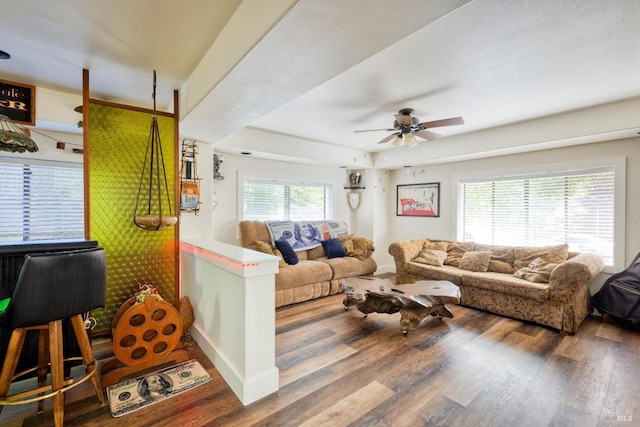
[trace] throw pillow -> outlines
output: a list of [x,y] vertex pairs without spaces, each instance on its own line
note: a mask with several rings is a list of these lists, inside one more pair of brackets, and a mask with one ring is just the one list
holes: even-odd
[[373,242],[372,240],[366,238],[354,236],[352,239],[354,248],[352,257],[353,256],[361,260],[370,256],[374,249]]
[[548,283],[551,273],[559,264],[557,263],[548,263],[542,258],[535,258],[528,266],[518,270],[513,275],[516,277],[535,283]]
[[343,257],[347,256],[338,238],[332,238],[322,241],[321,243],[327,254],[327,258],[331,259],[332,258]]
[[347,255],[351,256],[354,250],[353,241],[353,236],[351,233],[350,235],[339,237],[339,240],[342,246],[344,251]]
[[515,271],[514,270],[513,266],[509,263],[503,261],[495,260],[492,258],[489,263],[487,271],[491,272],[495,272],[507,274],[511,274]]
[[256,250],[270,255],[279,256],[279,268],[288,264],[285,262],[281,252],[275,247],[268,243],[261,241],[255,241]]
[[423,249],[430,249],[447,252],[448,247],[449,243],[445,241],[427,240],[426,240],[423,245]]
[[466,252],[474,250],[475,244],[474,242],[459,242],[455,241],[449,243],[447,249],[448,255],[445,261],[444,265],[451,265],[455,267],[459,267],[459,263],[462,257]]
[[526,267],[537,258],[541,258],[548,263],[561,263],[567,260],[568,256],[568,244],[561,244],[559,245],[541,247],[518,247],[514,248],[515,261],[514,262],[514,268],[518,270]]
[[417,257],[412,260],[415,262],[436,266],[443,266],[444,262],[447,257],[447,252],[445,251],[433,249],[426,249],[425,247]]
[[486,272],[491,258],[491,251],[471,251],[464,253],[459,262],[459,268],[461,269],[478,272]]
[[259,251],[270,255],[274,255],[273,247],[271,244],[261,241],[255,241],[255,245],[257,250]]
[[294,250],[286,239],[281,238],[281,239],[276,240],[275,244],[277,249],[281,252],[284,259],[286,263],[290,265],[294,265],[298,263],[298,257]]
[[514,272],[513,266],[514,258],[514,248],[507,246],[500,246],[481,244],[476,244],[475,250],[480,251],[490,251],[492,255],[488,268],[488,272],[494,272],[510,274]]

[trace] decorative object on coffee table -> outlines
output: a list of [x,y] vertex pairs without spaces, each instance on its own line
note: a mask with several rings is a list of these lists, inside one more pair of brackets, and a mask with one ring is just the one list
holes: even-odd
[[389,280],[370,277],[364,278],[355,277],[347,279],[341,283],[342,290],[346,295],[343,301],[346,310],[353,305],[366,316],[371,312],[391,314],[401,312],[400,328],[404,334],[414,330],[427,315],[437,316],[441,319],[445,317],[453,318],[453,315],[444,304],[449,303],[459,304],[460,300],[460,289],[452,283],[447,281],[422,281],[395,287]]

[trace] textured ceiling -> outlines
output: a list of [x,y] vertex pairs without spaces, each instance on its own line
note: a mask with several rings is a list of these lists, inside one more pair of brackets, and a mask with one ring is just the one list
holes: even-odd
[[[172,90],[181,90],[181,136],[213,143],[220,149],[255,149],[251,142],[232,138],[237,133],[259,129],[280,137],[259,147],[262,154],[277,153],[280,144],[301,144],[318,151],[327,146],[371,153],[390,148],[377,143],[387,132],[354,133],[355,129],[390,128],[398,108],[411,107],[421,122],[462,115],[465,125],[433,129],[446,137],[427,144],[435,150],[446,150],[451,137],[640,96],[640,3],[636,0],[528,0],[349,0],[243,0],[135,0],[32,0],[12,3],[0,17],[3,33],[0,48],[13,54],[11,60],[0,62],[0,78],[80,94],[82,68],[90,69],[92,97],[150,107],[152,69],[158,70],[158,108],[171,110]],[[405,156],[409,161],[422,151],[416,150]]]

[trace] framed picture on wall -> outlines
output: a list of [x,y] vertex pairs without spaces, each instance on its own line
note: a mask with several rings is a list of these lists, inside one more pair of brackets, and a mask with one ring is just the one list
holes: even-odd
[[397,216],[440,217],[440,183],[425,183],[423,184],[413,184],[397,185]]

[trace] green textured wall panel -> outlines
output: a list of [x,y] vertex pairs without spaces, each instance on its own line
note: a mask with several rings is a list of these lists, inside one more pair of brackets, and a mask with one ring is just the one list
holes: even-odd
[[[107,303],[104,309],[96,310],[94,316],[98,322],[96,330],[110,329],[112,319],[119,308],[137,289],[138,285],[143,283],[152,284],[158,288],[162,298],[175,305],[176,267],[175,230],[174,226],[158,231],[146,231],[136,226],[132,221],[139,184],[148,141],[152,115],[148,113],[91,103],[90,108],[89,172],[90,176],[90,238],[98,241],[99,245],[105,248],[107,263]],[[173,131],[173,118],[158,116],[158,122],[172,206],[175,198]]]

